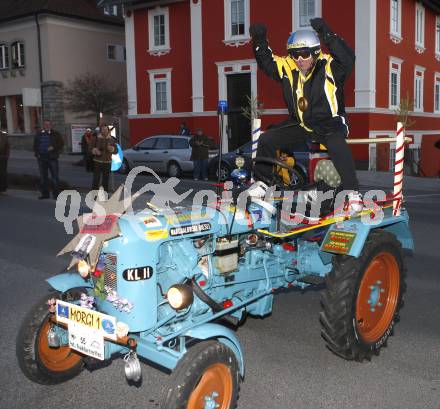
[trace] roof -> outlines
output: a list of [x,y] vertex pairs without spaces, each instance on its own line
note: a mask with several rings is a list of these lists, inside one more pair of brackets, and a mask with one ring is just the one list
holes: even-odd
[[24,17],[32,16],[36,14],[50,14],[87,20],[123,26],[123,19],[119,17],[104,15],[102,10],[96,6],[96,0],[0,0],[0,22],[13,20]]
[[440,13],[440,0],[421,0],[421,1],[426,7],[430,8],[435,12]]
[[126,7],[133,8],[137,8],[161,6],[180,2],[189,1],[187,0],[99,0],[98,3],[101,6],[106,4],[111,5],[118,5],[122,4]]

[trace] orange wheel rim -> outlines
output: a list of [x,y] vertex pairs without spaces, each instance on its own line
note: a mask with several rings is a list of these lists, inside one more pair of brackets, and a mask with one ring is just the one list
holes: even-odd
[[191,394],[186,409],[204,409],[207,407],[214,407],[218,409],[226,409],[230,408],[232,399],[233,383],[230,369],[226,365],[217,363],[207,368],[204,372],[198,384]]
[[50,327],[49,320],[47,317],[41,328],[37,337],[37,345],[38,355],[41,362],[48,370],[55,372],[65,372],[77,365],[82,358],[79,354],[75,352],[68,346],[61,346],[57,348],[49,348],[47,336]]
[[378,341],[385,333],[389,327],[393,319],[397,306],[400,288],[400,272],[398,263],[396,259],[391,253],[383,252],[374,257],[368,266],[361,281],[356,302],[356,325],[358,333],[364,341],[370,343]]

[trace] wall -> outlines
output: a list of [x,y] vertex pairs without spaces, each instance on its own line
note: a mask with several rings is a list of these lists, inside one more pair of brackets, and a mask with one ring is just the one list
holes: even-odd
[[24,77],[17,72],[14,78],[9,71],[6,79],[0,74],[0,96],[17,95],[22,93],[22,88],[39,88],[40,84],[39,78],[38,49],[36,24],[34,20],[30,18],[19,20],[13,22],[3,23],[0,28],[0,43],[11,43],[18,40],[24,42],[25,50],[25,62]]

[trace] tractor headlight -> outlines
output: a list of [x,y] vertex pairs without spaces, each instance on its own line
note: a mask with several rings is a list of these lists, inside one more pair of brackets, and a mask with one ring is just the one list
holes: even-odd
[[245,159],[241,156],[237,156],[235,160],[235,164],[238,169],[242,169],[240,168],[244,167],[245,163]]
[[185,284],[175,284],[169,288],[167,294],[167,298],[170,305],[173,309],[177,310],[181,310],[186,308],[192,304],[193,300],[193,293],[192,289],[189,285]]
[[88,263],[84,260],[80,260],[77,265],[77,270],[81,277],[85,278],[89,275],[90,271],[90,267]]

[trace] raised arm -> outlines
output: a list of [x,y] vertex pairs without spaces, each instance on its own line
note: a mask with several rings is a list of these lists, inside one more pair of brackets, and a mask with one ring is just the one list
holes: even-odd
[[310,20],[311,26],[317,33],[322,43],[324,43],[328,49],[333,59],[332,65],[337,68],[336,73],[340,80],[344,81],[350,74],[354,66],[355,60],[355,55],[352,49],[348,46],[344,40],[332,31],[325,21],[321,18],[315,18]]
[[269,76],[275,80],[281,81],[281,77],[276,61],[275,61],[277,57],[273,55],[272,50],[268,46],[267,33],[267,29],[265,25],[260,23],[255,23],[249,27],[249,32],[252,39],[252,44],[255,57],[259,68],[265,72]]

